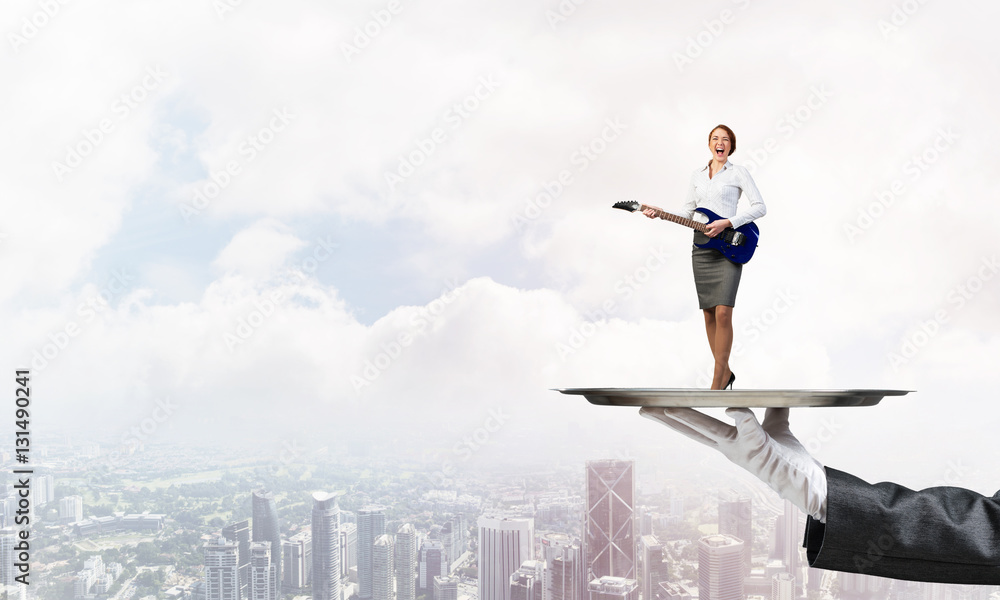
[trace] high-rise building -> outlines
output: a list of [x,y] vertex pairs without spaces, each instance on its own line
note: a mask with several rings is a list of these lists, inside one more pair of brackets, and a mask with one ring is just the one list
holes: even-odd
[[[840,572],[836,574],[840,586],[840,597],[846,600],[873,600],[885,598],[889,593],[888,585],[889,581],[883,578],[863,574]],[[933,600],[934,594],[930,592],[943,591],[943,587],[935,588],[928,585],[924,587],[920,596],[922,600]],[[905,595],[898,592],[903,591],[893,588],[893,595]],[[939,600],[944,600],[943,595],[939,595]]]
[[429,538],[441,541],[444,552],[444,559],[447,565],[444,571],[449,572],[452,564],[459,560],[464,552],[465,546],[465,526],[464,519],[460,513],[449,517],[447,521],[442,525],[432,527]]
[[698,578],[699,600],[743,600],[744,566],[743,541],[729,535],[718,534],[700,538],[698,545]]
[[638,527],[638,536],[653,535],[653,512],[651,508],[647,506],[641,506],[636,509],[635,517]]
[[[824,575],[827,571],[811,567],[807,567],[806,580],[807,590],[810,592],[819,592],[822,588],[822,582]],[[900,600],[898,597],[896,600]]]
[[781,559],[785,565],[788,572],[794,576],[798,586],[801,579],[799,575],[799,550],[801,541],[803,537],[799,524],[800,518],[800,510],[789,501],[784,500],[784,513],[779,519],[782,525],[779,529],[782,538],[781,543],[782,550]]
[[283,555],[282,559],[283,571],[283,589],[287,591],[292,590],[301,591],[309,585],[312,566],[312,537],[310,531],[302,531],[282,542]]
[[545,600],[584,600],[584,579],[582,551],[578,540],[574,540],[562,533],[550,533],[542,536],[541,543],[542,556],[546,564],[545,587]]
[[277,600],[277,577],[275,565],[271,558],[271,543],[264,541],[256,541],[250,543],[250,576],[251,580],[249,600]]
[[593,580],[588,585],[588,600],[639,600],[639,587],[636,580],[621,577],[603,576]]
[[373,596],[372,581],[373,568],[372,555],[374,541],[380,536],[385,534],[385,508],[378,506],[368,506],[359,510],[357,514],[358,542],[358,564],[359,596],[361,600],[371,600]]
[[433,593],[432,600],[458,600],[458,585],[460,581],[459,577],[455,576],[439,576],[433,576]]
[[207,542],[203,547],[205,566],[205,600],[241,600],[239,595],[238,556],[239,549],[237,542],[229,541],[220,536],[215,542]]
[[510,600],[544,600],[544,594],[545,563],[541,561],[529,560],[524,562],[510,577]]
[[238,575],[241,600],[247,600],[250,596],[250,554],[251,532],[249,520],[242,520],[223,527],[222,532],[223,537],[232,542],[236,542],[238,546]]
[[394,585],[395,574],[394,561],[394,547],[393,538],[384,533],[374,541],[372,549],[372,600],[395,600]]
[[795,577],[788,573],[779,573],[772,576],[772,587],[770,600],[795,600],[796,597],[795,592]]
[[416,531],[412,524],[404,524],[398,530],[395,541],[396,596],[398,600],[416,600],[416,570],[417,566]]
[[46,491],[45,504],[50,503],[54,501],[55,493],[54,477],[50,474],[40,476],[45,480],[46,484]]
[[311,526],[312,554],[312,600],[341,600],[339,512],[335,494],[318,492],[313,494],[313,504]]
[[533,518],[513,518],[483,515],[478,519],[479,535],[478,560],[479,569],[478,584],[478,600],[510,600],[510,577],[521,565],[524,561],[532,558],[534,531]]
[[587,489],[585,529],[584,538],[587,576],[590,581],[605,576],[635,579],[634,500],[634,460],[600,460],[586,462],[586,479]]
[[60,501],[59,518],[61,523],[74,523],[83,520],[83,500],[81,496],[76,495],[63,497]]
[[16,537],[13,528],[0,529],[0,591],[5,586],[13,586],[15,583],[14,562]]
[[448,576],[447,559],[441,540],[437,539],[425,539],[421,544],[418,559],[418,586],[421,591],[426,592],[432,588],[435,576]]
[[281,584],[282,574],[280,529],[275,501],[273,493],[265,490],[257,490],[252,493],[252,542],[268,542],[271,546],[271,561],[274,565],[276,576],[277,574],[276,591],[277,597],[281,597]]
[[356,523],[346,523],[341,520],[340,533],[341,563],[341,575],[343,583],[349,580],[357,581],[356,576],[351,580],[351,569],[355,569],[355,576],[358,563],[358,540],[357,527]]
[[40,475],[34,477],[32,481],[31,493],[32,497],[32,504],[39,508],[47,504],[48,490],[48,482],[45,477]]
[[659,583],[663,582],[668,580],[668,563],[665,562],[664,547],[653,534],[640,537],[640,555],[641,593],[643,600],[652,599]]
[[691,600],[692,596],[691,591],[681,584],[674,582],[661,582],[657,587],[651,600]]
[[744,575],[748,575],[751,568],[752,558],[751,554],[753,541],[752,526],[752,502],[749,496],[731,491],[724,494],[719,500],[719,533],[731,535],[744,542],[745,564]]
[[451,536],[451,547],[448,553],[449,557],[449,561],[453,563],[461,558],[465,551],[465,543],[467,531],[465,519],[462,514],[453,514],[449,521]]
[[673,519],[684,519],[684,499],[680,492],[675,489],[671,489],[669,517]]

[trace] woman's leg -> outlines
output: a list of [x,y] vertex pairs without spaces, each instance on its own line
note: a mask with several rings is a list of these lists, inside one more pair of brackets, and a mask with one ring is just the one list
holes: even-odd
[[716,323],[715,312],[716,306],[708,309],[703,309],[705,321],[706,331],[713,357],[714,359],[716,352]]
[[729,362],[733,341],[732,311],[734,307],[719,305],[714,308],[713,328],[714,343],[710,343],[715,361],[713,381],[711,389],[715,390],[722,389],[728,382],[731,373]]

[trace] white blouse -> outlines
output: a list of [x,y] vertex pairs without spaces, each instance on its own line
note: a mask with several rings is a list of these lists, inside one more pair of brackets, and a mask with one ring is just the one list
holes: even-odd
[[[689,191],[680,216],[705,223],[709,220],[701,213],[695,213],[694,209],[699,207],[706,208],[731,221],[733,228],[737,228],[747,223],[763,217],[766,213],[766,207],[758,190],[749,172],[746,168],[727,161],[721,170],[709,179],[709,165],[694,172],[691,177]],[[749,209],[737,215],[737,208],[740,195],[745,192],[750,203]]]

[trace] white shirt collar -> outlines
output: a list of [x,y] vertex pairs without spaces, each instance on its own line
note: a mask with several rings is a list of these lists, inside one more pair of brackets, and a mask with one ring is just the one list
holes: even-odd
[[[720,172],[728,169],[732,166],[732,164],[727,158],[727,161],[723,166]],[[705,171],[705,170],[709,169],[710,166],[714,159],[711,159],[701,171]]]

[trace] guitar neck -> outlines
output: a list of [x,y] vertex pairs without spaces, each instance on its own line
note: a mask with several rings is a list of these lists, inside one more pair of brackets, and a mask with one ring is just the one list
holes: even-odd
[[703,232],[707,229],[706,225],[697,221],[681,217],[657,208],[645,205],[641,205],[640,211],[644,211],[647,209],[652,209],[657,217]]

